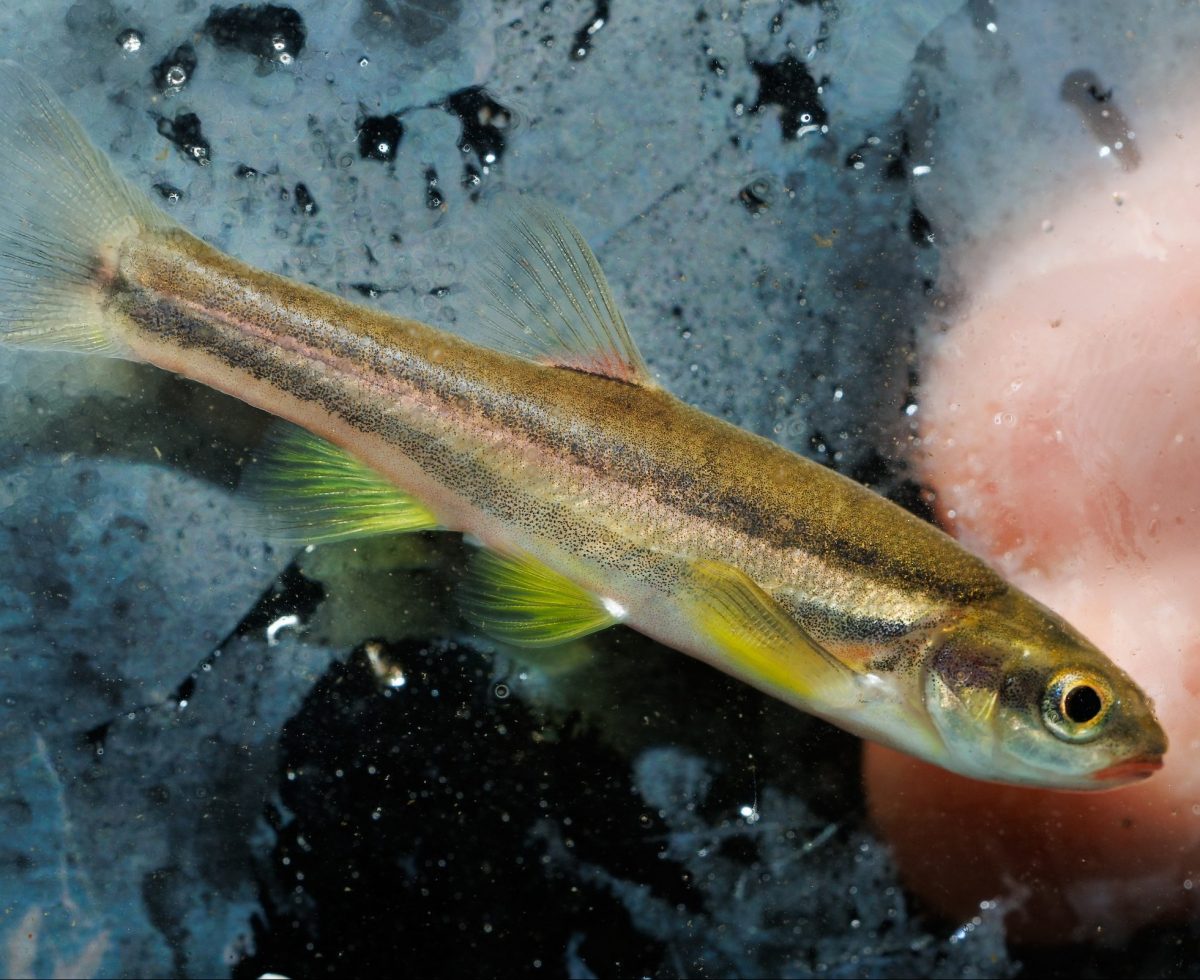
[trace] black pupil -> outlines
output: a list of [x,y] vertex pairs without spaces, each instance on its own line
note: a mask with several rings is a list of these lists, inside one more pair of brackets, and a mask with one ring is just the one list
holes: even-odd
[[1077,724],[1087,723],[1095,718],[1100,712],[1102,708],[1102,700],[1097,691],[1092,687],[1082,684],[1072,688],[1064,697],[1063,706],[1066,717],[1071,721]]

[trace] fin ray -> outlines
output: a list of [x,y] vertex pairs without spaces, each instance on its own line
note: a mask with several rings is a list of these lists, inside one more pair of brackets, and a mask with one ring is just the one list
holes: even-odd
[[247,469],[241,488],[263,505],[262,520],[267,536],[279,539],[314,544],[439,528],[437,517],[429,509],[370,468],[331,443],[295,426],[281,425],[268,438],[258,462]]
[[652,387],[650,374],[631,336],[596,257],[581,234],[557,208],[545,201],[532,198],[516,198],[493,204],[487,238],[490,248],[482,269],[482,288],[488,297],[481,312],[502,348],[530,359]]
[[858,694],[853,670],[833,657],[798,624],[774,599],[743,572],[720,562],[702,560],[692,563],[686,575],[687,586],[700,626],[742,670],[774,686],[811,701],[819,700],[825,706],[854,701]]
[[614,625],[621,619],[612,606],[536,560],[523,556],[509,556],[485,549],[475,553],[462,595],[463,610],[481,630],[497,641],[520,647],[547,647],[560,645]]
[[0,62],[0,173],[4,173],[3,206],[0,210],[0,342],[13,346],[126,356],[116,325],[104,309],[104,296],[96,274],[125,238],[145,228],[174,226],[172,221],[115,171],[106,156],[96,149],[50,88],[10,62]]

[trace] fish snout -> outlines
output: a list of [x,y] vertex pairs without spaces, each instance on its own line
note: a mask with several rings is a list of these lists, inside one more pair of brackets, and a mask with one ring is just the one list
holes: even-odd
[[1143,780],[1162,768],[1165,744],[1163,750],[1144,752],[1109,766],[1094,773],[1093,780],[1098,783],[1120,784]]

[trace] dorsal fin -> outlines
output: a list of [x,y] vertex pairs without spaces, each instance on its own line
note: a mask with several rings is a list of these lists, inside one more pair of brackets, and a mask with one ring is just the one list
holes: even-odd
[[246,469],[240,488],[263,505],[261,517],[262,529],[269,537],[312,544],[439,528],[438,520],[425,506],[338,447],[296,426],[281,423],[271,432],[259,453],[259,460]]
[[547,202],[533,198],[515,197],[492,204],[488,215],[487,248],[481,267],[482,289],[486,296],[480,315],[494,331],[498,347],[536,361],[618,379],[647,387],[655,386],[616,304],[599,263],[580,233],[559,210]]

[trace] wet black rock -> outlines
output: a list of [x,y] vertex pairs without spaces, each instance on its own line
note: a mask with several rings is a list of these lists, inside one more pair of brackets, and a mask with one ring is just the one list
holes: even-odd
[[426,184],[426,206],[431,210],[439,210],[445,206],[445,199],[439,188],[439,177],[435,168],[429,167],[424,171],[424,177]]
[[[388,971],[401,959],[413,976],[470,976],[500,970],[507,975],[564,975],[567,954],[605,975],[649,975],[662,958],[659,943],[636,932],[619,900],[598,883],[581,883],[559,869],[549,852],[560,847],[608,867],[653,869],[666,895],[677,893],[681,869],[662,857],[665,829],[629,789],[629,762],[585,732],[548,732],[546,721],[490,680],[490,665],[479,653],[450,645],[413,643],[390,646],[372,643],[325,673],[283,732],[281,759],[281,812],[269,815],[278,839],[265,873],[264,916],[256,925],[256,952],[236,969],[235,976],[258,976],[267,970],[292,976],[363,975]],[[390,683],[380,686],[379,663],[386,663]]]
[[367,116],[361,119],[358,125],[358,150],[361,158],[389,162],[394,160],[405,129],[395,113],[375,116]]
[[151,70],[155,88],[162,93],[177,93],[190,82],[194,75],[198,62],[195,50],[191,44],[186,43],[177,47],[153,66]]
[[753,111],[757,112],[767,105],[780,106],[780,123],[784,138],[795,139],[814,129],[818,129],[827,122],[827,114],[820,97],[819,84],[810,73],[806,65],[788,54],[778,62],[772,63],[754,61],[751,66],[759,79],[760,89]]
[[507,142],[506,132],[512,120],[512,112],[496,100],[481,86],[473,86],[456,91],[448,97],[445,104],[446,110],[459,118],[462,127],[458,144],[460,150],[465,154],[473,154],[485,174],[492,165],[499,162],[506,148]]
[[214,7],[204,25],[204,30],[217,46],[244,51],[265,60],[288,63],[302,52],[307,34],[303,19],[294,8],[272,4],[242,4],[234,7]]
[[299,182],[294,186],[293,194],[297,211],[309,217],[314,216],[318,213],[319,207],[305,183]]
[[908,227],[910,237],[914,244],[924,248],[932,246],[935,242],[935,237],[932,225],[923,212],[914,205],[910,212]]
[[177,187],[166,182],[158,182],[153,185],[155,191],[167,202],[173,204],[178,203],[183,197],[183,191]]
[[211,160],[211,145],[203,135],[201,120],[196,113],[180,113],[173,118],[159,117],[157,121],[157,129],[160,134],[176,145],[186,158],[201,166],[207,165]]
[[570,51],[571,60],[583,60],[589,53],[596,35],[607,24],[610,14],[610,7],[609,0],[596,0],[592,13],[584,24],[579,28],[574,36]]

